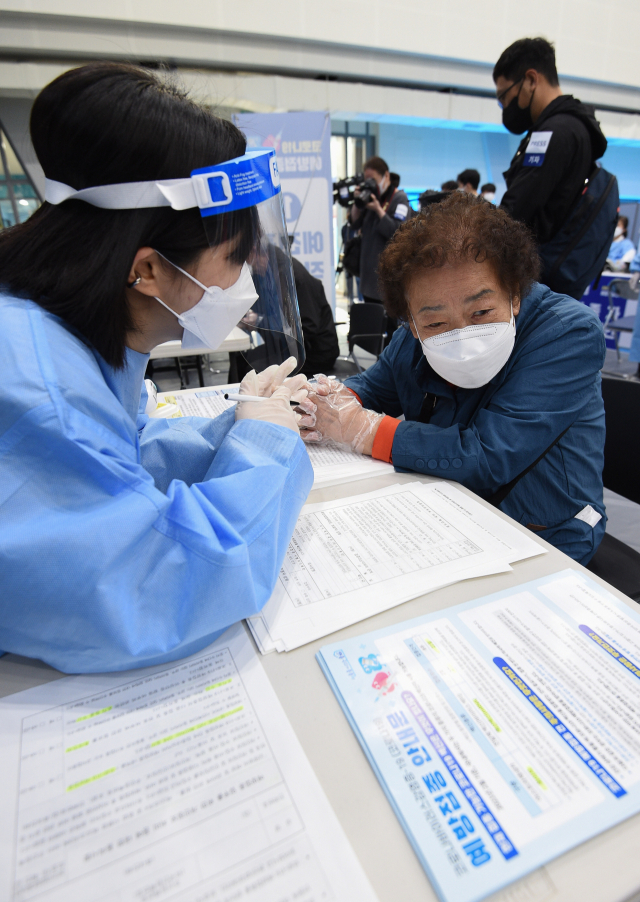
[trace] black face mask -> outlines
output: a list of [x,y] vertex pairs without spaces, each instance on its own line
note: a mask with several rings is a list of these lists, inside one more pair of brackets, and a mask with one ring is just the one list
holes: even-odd
[[502,111],[502,121],[504,126],[512,133],[518,135],[530,130],[534,125],[531,115],[531,106],[535,92],[535,88],[531,97],[529,105],[524,109],[518,106],[518,100],[522,85],[517,95],[512,100]]

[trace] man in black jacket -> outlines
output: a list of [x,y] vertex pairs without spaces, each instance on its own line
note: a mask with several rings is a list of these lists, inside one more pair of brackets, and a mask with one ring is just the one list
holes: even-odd
[[[527,38],[516,41],[503,52],[492,71],[504,126],[514,134],[527,133],[504,176],[507,186],[501,205],[512,217],[528,225],[541,245],[554,238],[568,218],[594,168],[596,160],[603,156],[608,145],[591,108],[570,95],[563,95],[559,85],[553,45],[542,38]],[[540,281],[545,282],[544,272]]]
[[339,354],[339,344],[331,308],[328,302],[322,282],[310,274],[304,265],[294,257],[292,261],[304,340],[306,357],[302,372],[309,377],[319,373],[326,373],[332,369]]

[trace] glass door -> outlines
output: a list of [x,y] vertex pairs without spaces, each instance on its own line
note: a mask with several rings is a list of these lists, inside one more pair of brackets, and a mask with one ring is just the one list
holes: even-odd
[[4,131],[0,129],[0,228],[6,228],[26,221],[30,216],[41,204],[29,176],[25,173]]

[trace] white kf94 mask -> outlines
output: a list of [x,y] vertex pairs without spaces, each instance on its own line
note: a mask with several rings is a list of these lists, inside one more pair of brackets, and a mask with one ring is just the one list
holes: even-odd
[[244,263],[238,280],[226,290],[216,286],[206,287],[187,272],[169,261],[167,261],[203,290],[203,294],[199,301],[191,309],[179,314],[172,310],[166,303],[156,296],[155,298],[161,305],[174,314],[183,327],[182,348],[187,349],[202,347],[216,350],[242,318],[254,304],[258,297],[248,264]]
[[[490,323],[475,325],[439,334],[424,340],[420,339],[424,355],[434,371],[447,381],[461,388],[474,389],[486,385],[504,366],[512,353],[515,341],[516,329],[512,306],[509,322]],[[412,315],[416,334],[420,334]]]

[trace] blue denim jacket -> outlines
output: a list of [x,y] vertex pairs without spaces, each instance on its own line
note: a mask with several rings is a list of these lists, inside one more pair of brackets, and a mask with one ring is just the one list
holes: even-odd
[[[345,384],[358,393],[364,406],[394,417],[406,416],[395,432],[392,449],[393,464],[399,469],[420,472],[458,481],[486,499],[532,464],[568,426],[569,430],[533,470],[523,477],[499,507],[522,524],[541,528],[538,534],[582,564],[590,561],[605,532],[602,475],[604,457],[605,423],[600,374],[606,352],[602,324],[587,306],[536,283],[522,302],[516,321],[516,345],[507,363],[487,385],[477,389],[458,389],[445,382],[428,364],[417,341],[406,328],[398,329],[377,363],[364,373],[347,379]],[[429,423],[418,422],[426,393],[434,393],[438,398]],[[603,518],[593,527],[577,516],[588,504]]]

